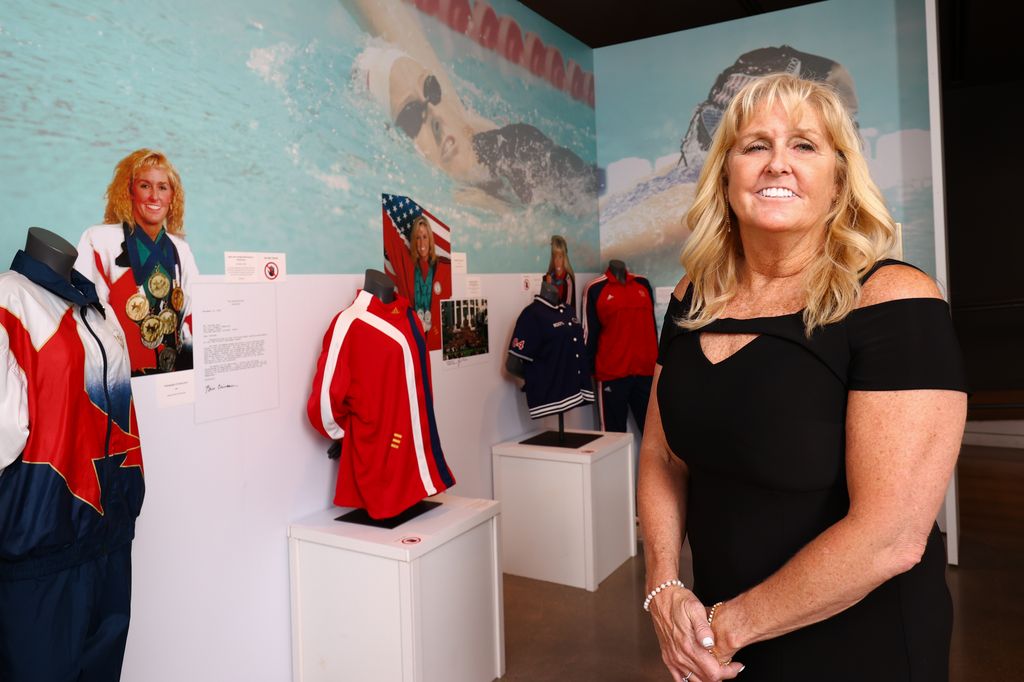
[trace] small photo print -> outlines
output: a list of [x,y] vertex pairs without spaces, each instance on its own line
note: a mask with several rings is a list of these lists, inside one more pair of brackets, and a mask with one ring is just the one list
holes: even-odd
[[444,361],[464,359],[488,353],[488,320],[486,299],[456,299],[441,301],[442,333],[442,357]]

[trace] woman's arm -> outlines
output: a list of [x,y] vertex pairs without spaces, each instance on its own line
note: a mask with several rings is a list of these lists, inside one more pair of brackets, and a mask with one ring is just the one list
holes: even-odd
[[[655,367],[642,441],[639,454],[638,493],[638,514],[644,547],[647,591],[653,590],[659,584],[679,577],[679,557],[685,534],[686,495],[688,476],[686,465],[672,453],[665,437],[657,394],[662,368],[660,364]],[[684,276],[676,290],[677,298],[681,299],[685,292],[687,280]]]
[[684,536],[685,522],[685,492],[687,484],[687,466],[673,454],[667,444],[662,425],[657,395],[657,388],[661,373],[661,365],[656,365],[639,458],[638,491],[638,512],[643,539],[646,571],[646,583],[648,591],[662,583],[679,577],[679,558]]
[[[718,653],[722,658],[753,642],[773,638],[827,618],[855,604],[883,582],[912,568],[921,558],[957,458],[966,417],[966,395],[954,390],[906,390],[902,391],[851,391],[848,398],[846,432],[846,467],[850,501],[849,514],[813,540],[765,582],[728,601],[717,610],[714,621]],[[911,268],[886,268],[864,286],[862,306],[902,298],[939,297],[933,281]]]
[[[684,535],[687,470],[685,464],[670,451],[664,435],[657,396],[657,388],[661,373],[661,365],[656,365],[639,458],[638,493],[638,511],[644,549],[647,593],[667,581],[679,578],[679,559]],[[704,605],[687,588],[671,587],[659,593],[650,601],[649,608],[662,653],[662,659],[676,682],[680,681],[699,666],[698,661],[703,650],[697,643],[704,636],[696,633],[694,629],[702,624],[707,629]]]
[[181,280],[180,285],[184,294],[184,301],[183,308],[180,312],[182,323],[181,329],[184,345],[191,348],[193,344],[192,305],[192,286],[199,274],[195,258],[188,244],[182,238],[176,238],[180,240],[175,243],[178,252],[181,270]]
[[416,17],[407,6],[397,0],[349,0],[345,5],[359,25],[369,34],[391,43],[405,52],[428,68],[435,66],[440,70],[440,63],[433,48],[427,40]]
[[[686,525],[687,466],[670,449],[664,433],[657,393],[662,367],[656,364],[639,458],[638,493],[638,511],[643,542],[646,570],[646,588],[648,592],[667,581],[679,578],[679,561]],[[708,625],[705,606],[688,588],[670,587],[660,592],[651,600],[649,607],[664,661],[675,681],[679,682],[693,672],[702,681],[734,678],[742,669],[738,662],[723,667],[706,649],[712,643],[704,641],[713,635]],[[677,298],[681,299],[688,283],[685,277],[676,290]]]

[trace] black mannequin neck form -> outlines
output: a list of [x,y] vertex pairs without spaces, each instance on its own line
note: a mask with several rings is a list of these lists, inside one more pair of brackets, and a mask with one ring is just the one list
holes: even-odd
[[611,260],[609,263],[609,268],[613,276],[621,283],[625,283],[626,279],[626,272],[627,272],[625,264],[622,260]]
[[26,254],[49,267],[60,276],[69,281],[72,269],[78,254],[74,246],[58,235],[48,230],[38,227],[29,227],[25,249]]
[[376,297],[384,303],[390,303],[395,300],[394,284],[386,274],[380,271],[368,269],[365,274],[363,290],[367,291]]

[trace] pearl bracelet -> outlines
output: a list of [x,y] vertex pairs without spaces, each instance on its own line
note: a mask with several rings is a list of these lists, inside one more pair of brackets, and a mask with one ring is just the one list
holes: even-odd
[[[711,606],[708,615],[708,626],[711,627],[718,609],[723,605],[724,601],[719,601]],[[731,656],[725,659],[719,659],[714,647],[707,649],[708,652],[715,656],[718,660],[720,665],[725,666],[729,665],[732,660]]]
[[717,609],[725,602],[719,601],[712,606],[709,611],[707,619],[708,621],[708,625],[711,626],[713,622]]
[[650,592],[646,597],[643,603],[643,609],[646,613],[650,611],[650,604],[656,595],[668,587],[675,586],[685,589],[685,586],[680,579],[672,579],[659,585]]

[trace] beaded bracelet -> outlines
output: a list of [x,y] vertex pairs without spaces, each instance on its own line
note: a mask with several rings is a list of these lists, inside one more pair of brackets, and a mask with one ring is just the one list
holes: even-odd
[[[710,608],[708,615],[708,626],[711,627],[716,613],[720,606],[725,602],[719,601]],[[718,660],[720,665],[725,666],[730,664],[732,660],[731,656],[725,659],[720,659],[719,660],[714,648],[709,648],[708,651],[714,655]]]
[[680,579],[673,579],[662,583],[652,590],[646,597],[643,603],[643,609],[646,613],[650,611],[650,604],[656,595],[668,587],[675,586],[685,589],[685,586]]

